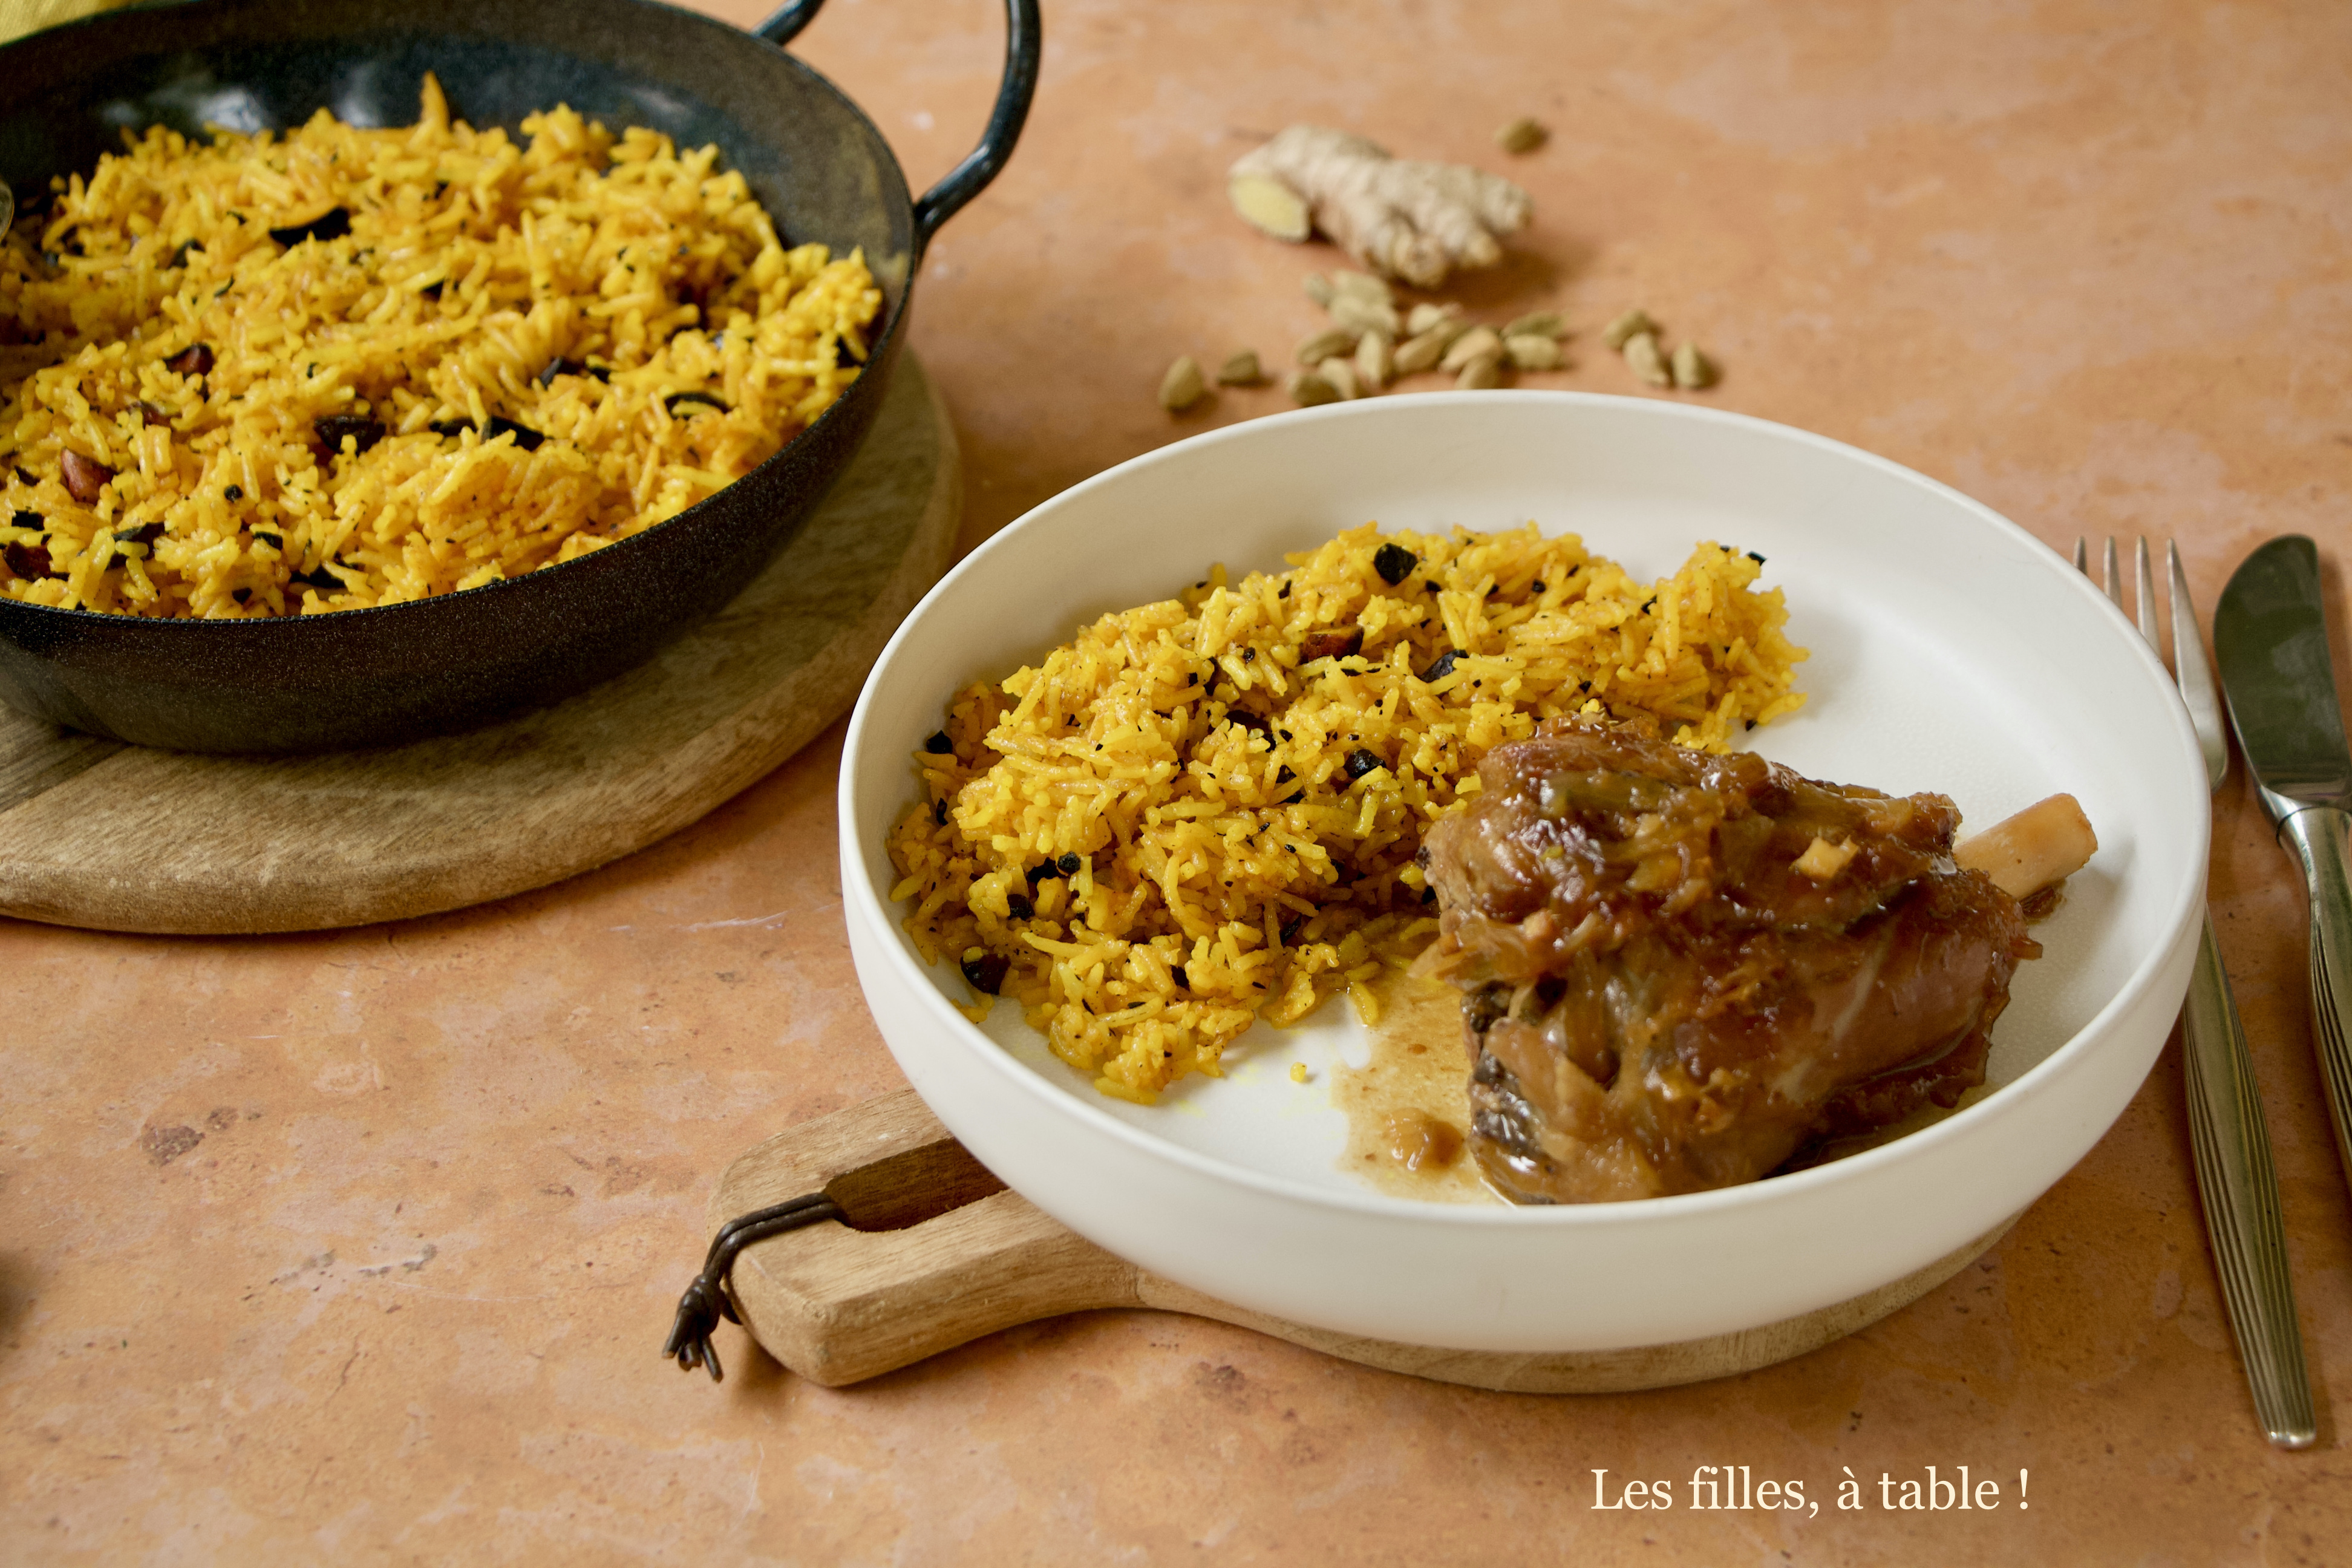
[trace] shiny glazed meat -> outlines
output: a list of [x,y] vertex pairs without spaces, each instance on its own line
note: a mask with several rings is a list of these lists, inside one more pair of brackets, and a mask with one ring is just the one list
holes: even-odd
[[2013,899],[1948,858],[1958,812],[1940,795],[1899,797],[1808,780],[1752,755],[1709,756],[1593,720],[1551,720],[1530,739],[1496,748],[1480,768],[1482,794],[1428,836],[1425,867],[1441,902],[1441,933],[1420,967],[1461,987],[1474,1071],[1472,1144],[1490,1182],[1522,1203],[1614,1201],[1719,1187],[1765,1176],[1812,1141],[1885,1126],[1931,1101],[1948,1107],[1982,1079],[1990,1028],[2006,1004],[2014,965],[2038,952]]

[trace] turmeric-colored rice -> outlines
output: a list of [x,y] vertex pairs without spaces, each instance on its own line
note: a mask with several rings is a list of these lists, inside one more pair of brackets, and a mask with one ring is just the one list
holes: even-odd
[[1645,587],[1570,536],[1545,538],[1534,525],[1496,534],[1385,535],[1372,523],[1232,584],[1221,567],[1176,599],[1104,616],[1035,665],[955,694],[944,727],[916,757],[924,794],[888,837],[909,932],[927,960],[958,962],[975,988],[1017,1000],[1056,1054],[1112,1096],[1144,1103],[1191,1071],[1217,1076],[1223,1050],[1258,1017],[1286,1025],[1344,987],[1367,1018],[1376,1006],[1366,983],[1386,963],[1401,968],[1436,929],[1416,854],[1427,827],[1477,786],[1475,765],[1488,749],[1563,712],[1648,713],[1679,743],[1721,752],[1747,729],[1800,707],[1780,590],[1757,590],[1761,559],[1704,542],[1674,576]]
[[835,260],[821,244],[787,249],[740,175],[645,128],[614,133],[563,107],[525,120],[521,140],[457,122],[428,75],[415,127],[362,131],[320,114],[285,136],[216,132],[209,146],[153,128],[18,219],[0,258],[0,593],[36,604],[152,616],[252,617],[388,605],[484,584],[570,560],[657,524],[748,473],[831,405],[857,374],[880,297],[861,254]]

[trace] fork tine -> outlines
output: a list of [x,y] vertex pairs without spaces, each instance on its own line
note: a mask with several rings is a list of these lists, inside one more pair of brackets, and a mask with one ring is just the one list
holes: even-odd
[[2119,607],[2123,605],[2121,576],[2115,536],[2109,535],[2105,542],[2103,558],[2103,587],[2108,597]]
[[2149,549],[2145,536],[2139,536],[2136,545],[2135,578],[2137,623],[2142,636],[2161,660],[2162,646],[2159,640]]
[[2074,564],[2076,570],[2087,577],[2089,574],[2088,558],[2086,541],[2084,536],[2078,535],[2074,551]]
[[2168,540],[2167,549],[2175,670],[2184,702],[2190,715],[2207,764],[2210,784],[2217,789],[2228,771],[2228,747],[2218,692],[2200,642],[2198,623],[2177,545]]

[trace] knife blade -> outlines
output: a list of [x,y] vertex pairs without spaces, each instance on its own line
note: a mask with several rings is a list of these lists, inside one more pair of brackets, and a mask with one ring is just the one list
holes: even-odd
[[2316,547],[2309,538],[2293,534],[2264,543],[2240,566],[2221,597],[2215,618],[2215,655],[2234,729],[2266,816],[2305,873],[2309,901],[2309,996],[2314,1036],[2340,1161],[2352,1182],[2352,747],[2347,749],[2322,599]]

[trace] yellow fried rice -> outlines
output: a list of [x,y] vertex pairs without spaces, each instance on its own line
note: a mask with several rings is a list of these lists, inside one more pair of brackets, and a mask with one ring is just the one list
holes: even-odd
[[645,128],[614,133],[563,107],[525,120],[520,139],[453,121],[438,84],[426,77],[416,126],[362,131],[320,114],[286,135],[215,133],[210,146],[154,128],[18,219],[0,256],[0,593],[37,604],[155,616],[255,617],[399,603],[486,584],[569,560],[656,525],[746,474],[824,411],[856,377],[881,299],[860,253],[836,259],[820,244],[787,248],[740,175]]
[[1487,750],[1564,712],[1649,714],[1679,743],[1720,752],[1746,730],[1799,708],[1781,591],[1757,589],[1762,558],[1702,542],[1675,574],[1645,586],[1570,536],[1546,537],[1533,525],[1496,534],[1384,534],[1372,523],[1233,584],[1221,567],[1178,598],[1103,616],[1032,667],[955,694],[943,728],[916,757],[924,796],[894,825],[888,844],[911,937],[928,960],[961,963],[983,1017],[991,993],[1016,1000],[1059,1056],[1112,1096],[1145,1103],[1191,1071],[1216,1076],[1224,1049],[1257,1018],[1289,1024],[1342,988],[1369,1021],[1377,1006],[1367,983],[1385,964],[1402,968],[1435,928],[1416,853],[1429,826],[1477,787],[1475,767]]

